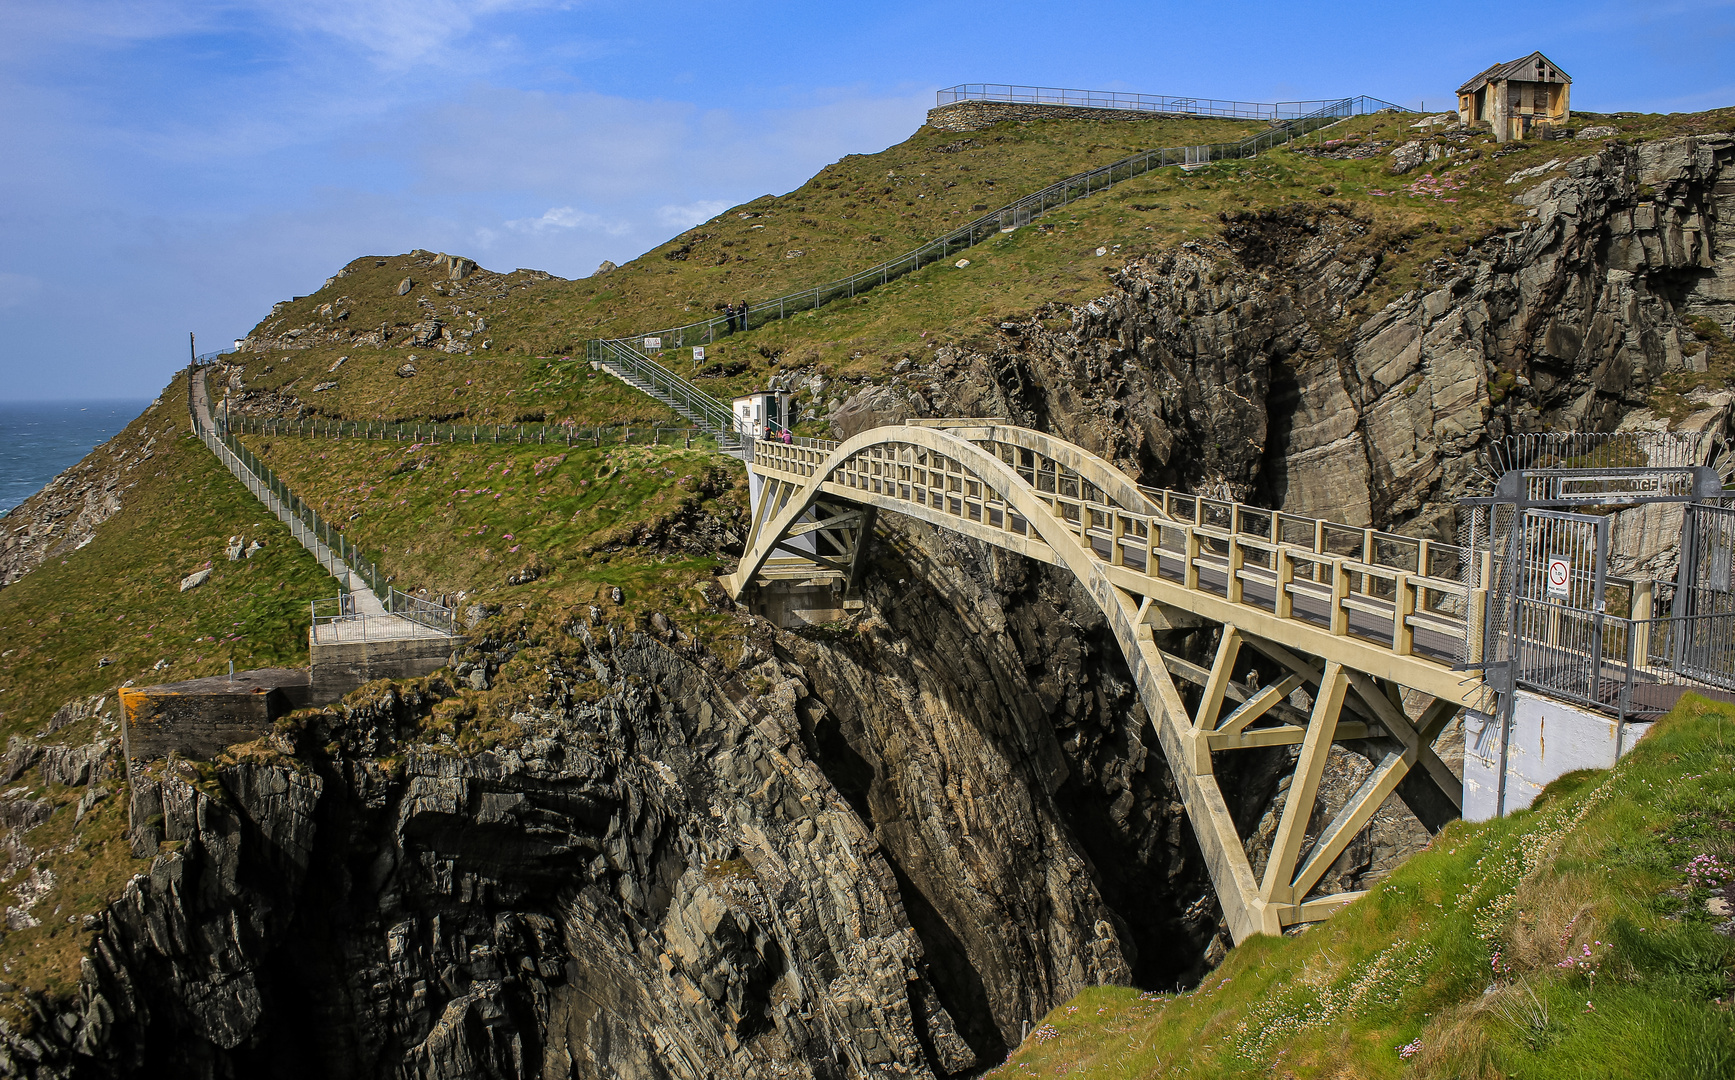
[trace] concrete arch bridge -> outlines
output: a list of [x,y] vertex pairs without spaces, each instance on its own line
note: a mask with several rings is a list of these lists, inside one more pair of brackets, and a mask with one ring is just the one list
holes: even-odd
[[[762,606],[774,586],[854,592],[876,513],[891,511],[1069,570],[1085,585],[1113,629],[1174,775],[1235,941],[1324,918],[1361,893],[1316,894],[1323,875],[1393,791],[1432,829],[1461,811],[1461,781],[1430,747],[1452,718],[1484,697],[1480,675],[1453,669],[1479,632],[1480,590],[1465,586],[1458,548],[1193,495],[1142,488],[1106,461],[1056,437],[992,420],[942,420],[879,427],[843,441],[748,442],[754,513],[743,559],[725,584],[734,597]],[[1278,745],[1299,745],[1299,754],[1264,873],[1257,878],[1214,772],[1218,755]],[[1330,746],[1369,739],[1382,759],[1334,818],[1313,837],[1308,825]],[[1202,621],[1222,627],[1214,661],[1207,667],[1161,651],[1155,631]],[[1231,677],[1246,649],[1283,675],[1252,688]],[[1287,703],[1298,688],[1313,697],[1306,712]]]

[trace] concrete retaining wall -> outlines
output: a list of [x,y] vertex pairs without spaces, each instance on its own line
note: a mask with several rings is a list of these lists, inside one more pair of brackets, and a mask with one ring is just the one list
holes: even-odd
[[310,636],[312,701],[316,704],[332,703],[365,683],[382,678],[405,679],[427,675],[448,664],[454,651],[462,645],[464,639],[432,637],[327,644],[313,643]]
[[1119,121],[1140,121],[1188,115],[1184,114],[1060,105],[982,101],[962,101],[934,108],[927,113],[927,124],[940,130],[960,132],[979,131],[1003,121],[1070,120]]
[[1650,723],[1619,723],[1613,718],[1519,690],[1507,758],[1507,779],[1504,806],[1499,806],[1500,736],[1497,718],[1473,711],[1465,713],[1465,747],[1463,781],[1463,818],[1473,821],[1485,820],[1529,806],[1548,783],[1574,770],[1611,767],[1650,729]]

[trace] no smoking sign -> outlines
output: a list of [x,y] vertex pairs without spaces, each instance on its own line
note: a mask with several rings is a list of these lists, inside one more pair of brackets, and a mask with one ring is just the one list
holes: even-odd
[[1551,556],[1548,562],[1546,592],[1548,596],[1565,598],[1569,597],[1569,585],[1571,574],[1571,562],[1568,558]]

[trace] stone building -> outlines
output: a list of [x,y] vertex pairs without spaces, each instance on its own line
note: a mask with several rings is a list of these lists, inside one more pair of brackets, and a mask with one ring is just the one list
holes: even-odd
[[1547,126],[1567,123],[1570,117],[1569,98],[1571,78],[1539,51],[1525,57],[1488,68],[1458,89],[1458,110],[1465,124],[1490,124],[1498,142],[1526,138]]

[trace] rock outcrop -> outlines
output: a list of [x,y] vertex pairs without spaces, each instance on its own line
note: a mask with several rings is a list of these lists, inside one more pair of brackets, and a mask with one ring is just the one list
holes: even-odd
[[[1606,150],[1556,165],[1518,199],[1533,219],[1521,228],[1483,240],[1426,268],[1430,286],[1407,293],[1345,333],[1341,320],[1379,271],[1384,253],[1368,245],[1368,224],[1339,206],[1261,212],[1227,219],[1221,239],[1193,241],[1123,268],[1106,295],[1075,309],[1054,309],[1004,328],[1004,342],[992,350],[938,349],[931,366],[904,379],[942,415],[1001,415],[1055,432],[1111,459],[1147,483],[1252,497],[1294,512],[1450,536],[1453,500],[1476,484],[1476,452],[1490,440],[1517,431],[1549,429],[1610,430],[1645,403],[1663,373],[1694,370],[1705,347],[1690,322],[1702,317],[1735,334],[1735,136],[1697,136]],[[1071,326],[1045,325],[1070,310]]]
[[48,482],[42,489],[0,518],[0,587],[12,584],[49,559],[83,547],[94,538],[97,527],[120,511],[126,491],[136,483],[135,471],[157,456],[159,439],[173,436],[174,422],[163,410],[174,408],[159,398],[127,429]]

